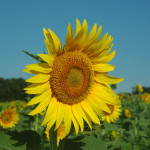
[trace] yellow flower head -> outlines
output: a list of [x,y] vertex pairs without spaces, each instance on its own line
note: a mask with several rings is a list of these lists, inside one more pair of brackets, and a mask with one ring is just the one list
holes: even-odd
[[24,109],[27,105],[26,101],[22,101],[22,106]]
[[123,93],[121,92],[118,94],[119,98],[123,98]]
[[70,23],[69,22],[66,38],[65,45],[63,49],[60,41],[56,34],[52,30],[48,29],[49,30],[43,29],[45,37],[45,43],[49,54],[37,54],[44,62],[36,64],[31,64],[26,66],[25,72],[34,74],[36,75],[26,80],[26,82],[31,82],[32,84],[25,88],[27,94],[37,94],[27,105],[39,104],[29,115],[34,115],[40,113],[46,109],[46,114],[42,124],[43,125],[47,124],[47,131],[56,123],[55,130],[59,127],[61,122],[64,122],[66,133],[69,133],[72,122],[75,128],[76,134],[78,133],[80,127],[82,132],[84,128],[84,119],[92,130],[92,121],[96,124],[100,124],[99,116],[103,115],[103,111],[110,113],[111,111],[108,104],[113,105],[117,102],[112,95],[114,95],[114,93],[109,85],[120,82],[124,79],[120,78],[114,77],[108,75],[107,73],[114,70],[114,66],[106,63],[112,60],[115,55],[115,51],[109,53],[113,45],[112,42],[113,38],[106,33],[103,37],[99,38],[101,31],[102,27],[100,26],[97,31],[97,25],[95,24],[92,29],[88,35],[88,28],[86,20],[84,20],[82,27],[78,19],[76,21],[76,32],[74,36],[74,34]]
[[14,110],[9,109],[5,109],[2,113],[0,117],[0,124],[4,129],[5,127],[5,129],[14,127],[17,123],[19,119],[19,114]]
[[120,106],[121,108],[121,104],[119,103],[121,103],[119,99],[117,98],[119,97],[116,97],[117,101],[116,99],[117,103],[115,105],[107,104],[111,111],[110,113],[104,111],[104,116],[102,118],[103,121],[110,123],[115,121],[119,116],[121,111]]
[[[57,146],[59,146],[59,144],[60,140],[61,140],[67,136],[65,128],[65,126],[62,122],[58,128],[57,133]],[[50,139],[49,134],[49,130],[46,130],[45,133],[48,140]]]
[[126,109],[125,107],[124,112],[125,117],[130,118],[131,117],[131,113],[129,109],[127,107]]
[[149,93],[145,93],[142,95],[142,99],[146,102],[145,103],[149,104],[150,102],[150,94]]
[[15,101],[13,99],[10,103],[11,106],[15,106]]
[[143,92],[143,88],[142,88],[141,84],[139,84],[137,85],[137,89],[139,92]]
[[10,102],[9,109],[14,110],[18,109],[16,107],[15,101],[13,100]]

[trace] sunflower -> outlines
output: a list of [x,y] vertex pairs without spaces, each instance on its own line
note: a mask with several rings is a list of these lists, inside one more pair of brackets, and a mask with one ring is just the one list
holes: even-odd
[[113,45],[112,40],[114,39],[106,33],[103,37],[99,38],[102,29],[101,25],[97,31],[97,24],[94,25],[90,33],[88,35],[88,27],[85,19],[82,26],[78,19],[76,21],[76,30],[75,37],[70,23],[69,22],[64,48],[62,48],[61,42],[57,36],[52,30],[48,29],[48,32],[44,27],[43,31],[45,36],[45,43],[49,54],[37,54],[43,61],[40,63],[27,65],[24,70],[25,72],[34,74],[36,75],[26,80],[26,82],[31,82],[32,84],[25,88],[27,94],[37,94],[27,105],[39,104],[34,110],[29,113],[29,115],[34,115],[40,113],[46,109],[46,114],[42,124],[43,125],[47,124],[47,130],[50,130],[53,125],[55,125],[55,129],[59,128],[61,122],[63,121],[65,126],[66,131],[68,134],[71,128],[72,122],[73,124],[77,135],[80,128],[82,132],[84,129],[84,119],[92,130],[92,121],[96,124],[100,124],[99,116],[103,115],[103,111],[110,113],[111,111],[109,105],[114,105],[116,102],[113,95],[115,94],[111,88],[108,84],[120,83],[123,79],[121,78],[109,76],[108,72],[114,70],[114,66],[106,63],[112,60],[115,55],[115,51],[109,53]]
[[9,109],[5,109],[2,113],[0,117],[0,124],[4,129],[5,127],[5,129],[14,127],[17,123],[19,119],[19,114],[14,110]]
[[150,103],[150,94],[149,93],[145,93],[142,95],[142,99],[148,104]]
[[132,116],[130,111],[127,107],[126,109],[125,107],[124,112],[125,117],[130,118]]
[[123,97],[123,93],[121,92],[117,95],[120,96],[118,97],[122,99]]
[[13,110],[17,110],[16,105],[14,100],[13,100],[10,102],[9,109]]
[[110,108],[111,112],[109,113],[104,111],[104,114],[106,115],[102,116],[102,120],[107,122],[110,123],[115,121],[119,116],[121,111],[120,107],[121,107],[120,103],[121,103],[119,99],[118,98],[117,96],[116,99],[117,103],[115,105],[109,104],[106,105]]
[[138,92],[143,92],[143,89],[140,83],[139,85],[138,83],[137,88]]
[[[57,146],[59,146],[59,144],[60,140],[61,140],[67,136],[64,123],[61,123],[59,127],[58,126],[57,135]],[[46,130],[45,133],[48,140],[49,140],[50,136],[49,138],[49,130]]]

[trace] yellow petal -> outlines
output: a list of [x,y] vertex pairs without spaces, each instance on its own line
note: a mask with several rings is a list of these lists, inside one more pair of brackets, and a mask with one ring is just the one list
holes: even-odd
[[[102,102],[99,108],[99,104],[98,104],[95,102],[93,102],[95,99],[88,96],[86,102],[89,103],[87,104],[91,106],[94,111],[95,111],[97,115],[102,116],[104,116],[104,114],[101,108],[104,108],[102,106]],[[104,103],[104,105],[105,105],[105,104]]]
[[85,113],[82,108],[81,104],[79,102],[76,107],[78,112],[80,116],[82,116],[85,121],[86,121],[92,131],[92,125],[90,119]]
[[67,31],[66,40],[65,44],[66,42],[66,44],[70,42],[72,40],[73,40],[74,37],[72,28],[70,23],[69,23]]
[[101,99],[95,95],[94,94],[92,91],[93,94],[90,95],[88,99],[90,103],[91,103],[97,107],[97,108],[106,112],[110,113],[110,109],[109,108],[104,102],[105,101],[101,101],[103,100]]
[[102,38],[103,40],[101,42],[101,38],[100,40],[98,43],[95,44],[98,45],[97,47],[97,51],[96,49],[92,54],[89,55],[91,56],[95,56],[95,58],[100,58],[108,53],[111,49],[110,48],[108,52],[109,45],[111,44],[111,41],[112,43],[113,37],[112,39],[110,35],[105,41],[105,37],[104,40],[103,37]]
[[104,89],[106,88],[104,88],[99,84],[95,84],[94,83],[93,88],[94,93],[92,94],[96,96],[100,98],[99,99],[104,101],[104,103],[110,104],[114,105],[116,102],[115,97],[114,99],[114,95],[111,94],[113,93],[109,93]]
[[44,28],[43,27],[43,31],[46,39],[45,42],[47,49],[49,54],[51,54],[55,52],[55,47],[53,39],[50,33]]
[[78,34],[81,29],[81,24],[79,20],[77,18],[76,20],[76,32],[75,36]]
[[49,56],[50,55],[54,55],[56,53],[55,50],[54,45],[48,41],[46,40],[44,40],[46,47],[48,51]]
[[102,27],[101,25],[98,29],[98,30],[95,36],[94,37],[94,41],[96,41],[99,37],[101,33],[102,29]]
[[50,102],[46,112],[46,114],[43,121],[41,125],[42,126],[45,124],[52,118],[53,114],[57,112],[57,108],[58,104],[57,99],[54,97],[53,97]]
[[82,117],[78,112],[77,108],[77,104],[73,104],[75,105],[72,105],[72,110],[74,115],[80,126],[81,130],[82,133],[84,128],[84,123]]
[[45,82],[47,83],[42,84],[44,83],[34,83],[23,89],[26,90],[27,90],[26,93],[31,94],[39,94],[44,92],[49,89],[50,89],[50,85],[49,82]]
[[104,83],[114,84],[117,83],[122,82],[124,79],[123,78],[113,77],[106,74],[98,74],[100,75],[97,74],[94,78],[97,82]]
[[113,71],[115,67],[114,65],[106,64],[97,64],[93,65],[93,67],[94,71],[99,72],[106,72]]
[[[95,43],[93,42],[96,42],[99,37],[101,33],[102,27],[100,26],[96,34],[95,35],[96,26],[97,28],[96,23],[95,25],[88,36],[86,40],[82,46],[81,49],[83,51],[88,51],[89,48],[90,49],[91,45]],[[92,36],[93,33],[94,36]],[[90,51],[92,50],[89,50]]]
[[26,66],[27,69],[31,71],[35,71],[43,73],[50,73],[52,69],[51,69],[47,63],[40,63],[38,64],[31,64]]
[[56,50],[58,53],[59,48],[61,47],[61,43],[58,37],[57,36],[52,30],[48,29],[53,39]]
[[69,109],[71,117],[71,119],[73,123],[75,130],[76,134],[78,134],[79,129],[79,125],[73,114],[72,109],[73,108]]
[[38,83],[42,83],[47,82],[50,78],[50,74],[38,74],[26,80],[26,82]]
[[28,73],[37,74],[40,72],[36,71],[30,70],[26,68],[21,71]]
[[64,117],[64,104],[60,102],[58,104],[57,120],[56,123],[55,130],[59,127]]
[[46,99],[49,99],[47,100],[51,99],[51,90],[48,90],[43,93],[38,95],[37,95],[29,101],[27,105],[33,105],[43,101]]
[[107,63],[113,59],[115,55],[115,50],[109,54],[102,57],[96,60],[96,63]]
[[55,111],[52,115],[47,125],[47,126],[46,130],[50,130],[52,126],[53,126],[56,121],[56,119],[57,111]]
[[89,53],[89,56],[97,55],[102,51],[99,50],[102,46],[105,41],[106,41],[108,33],[105,34],[105,35],[96,42],[91,45],[91,46],[86,49],[86,52]]
[[101,51],[105,49],[109,44],[110,46],[110,44],[112,41],[111,35],[110,35],[103,44],[101,48],[99,50]]
[[48,97],[38,105],[34,110],[29,113],[29,115],[33,115],[32,116],[36,114],[40,113],[45,110],[48,105],[50,101],[50,97]]
[[64,105],[64,111],[65,109],[64,118],[64,122],[67,135],[70,131],[71,127],[71,115],[69,109],[71,109],[69,105],[65,104],[67,105]]
[[54,55],[40,54],[37,55],[40,56],[44,61],[48,63],[51,68],[53,66],[54,56]]
[[97,24],[95,24],[89,34],[87,38],[87,40],[91,40],[95,37],[97,26]]
[[88,104],[85,100],[81,102],[81,105],[84,111],[89,115],[91,119],[95,124],[99,124],[100,126],[100,121],[95,113]]
[[82,27],[84,31],[84,35],[83,35],[82,39],[85,39],[87,36],[88,31],[88,27],[86,19],[84,19]]
[[98,55],[97,57],[101,58],[102,57],[109,53],[113,46],[113,42],[109,47],[105,49],[99,54]]

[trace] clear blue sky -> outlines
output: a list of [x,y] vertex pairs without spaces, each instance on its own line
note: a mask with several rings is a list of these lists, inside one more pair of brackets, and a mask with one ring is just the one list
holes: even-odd
[[90,30],[95,23],[102,26],[102,35],[107,32],[113,36],[114,40],[114,44],[113,49],[117,50],[114,60],[110,63],[116,66],[115,70],[109,74],[111,75],[126,78],[123,82],[118,85],[118,91],[131,92],[131,88],[140,82],[144,86],[150,86],[150,15],[150,0],[106,0],[108,1],[100,0],[66,0],[62,1],[40,0],[6,0],[0,2],[0,53],[1,51],[0,60],[0,77],[7,78],[17,78],[21,77],[25,79],[31,76],[21,71],[25,66],[25,65],[36,62],[32,58],[23,53],[21,50],[29,51],[34,54],[43,53],[43,48],[46,49],[44,42],[43,27],[52,29],[58,36],[64,45],[68,23],[70,22],[75,31],[76,18],[83,22],[84,18],[86,19]]

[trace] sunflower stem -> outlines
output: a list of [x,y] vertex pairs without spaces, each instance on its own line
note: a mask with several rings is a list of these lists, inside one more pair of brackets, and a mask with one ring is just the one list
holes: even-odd
[[61,142],[59,149],[60,150],[64,150],[64,147],[66,142],[68,138],[68,136],[66,136]]
[[41,150],[44,150],[44,147],[45,137],[44,133],[45,134],[43,130],[41,137]]
[[58,150],[57,147],[57,130],[54,131],[55,127],[54,125],[53,125],[49,132],[50,139],[49,143],[50,141],[50,150]]
[[35,118],[35,131],[38,132],[38,116],[39,118],[38,113]]

